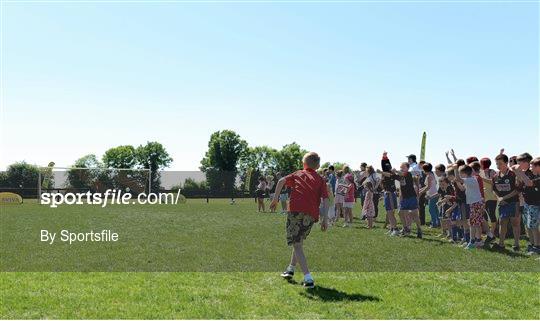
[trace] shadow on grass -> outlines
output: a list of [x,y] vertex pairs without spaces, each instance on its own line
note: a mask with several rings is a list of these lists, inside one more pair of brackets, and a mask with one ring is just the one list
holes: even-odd
[[348,301],[360,302],[369,301],[373,301],[377,302],[382,300],[380,298],[373,296],[354,293],[348,293],[334,289],[318,286],[316,286],[312,289],[308,289],[304,292],[301,293],[301,295],[309,299],[315,300],[319,300],[327,302]]
[[[375,296],[366,295],[360,294],[350,294],[345,292],[330,288],[319,286],[315,286],[314,288],[308,289],[304,292],[299,294],[311,300],[319,300],[327,302],[351,301],[356,302],[372,301],[377,302],[381,301],[381,299]],[[298,285],[299,283],[294,280],[290,279],[286,281],[290,284]]]
[[524,254],[526,253],[516,252],[512,251],[505,248],[499,248],[495,246],[492,246],[486,245],[480,249],[484,250],[509,256],[510,257],[514,257],[527,258],[531,256]]

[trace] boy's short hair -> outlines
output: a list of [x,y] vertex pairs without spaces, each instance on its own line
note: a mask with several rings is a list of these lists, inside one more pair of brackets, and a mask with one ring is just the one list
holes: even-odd
[[473,171],[472,167],[468,165],[463,165],[459,167],[459,172],[466,174],[468,176],[472,175],[472,171]]
[[508,163],[509,159],[507,155],[504,154],[500,154],[496,156],[495,159],[497,161],[501,160],[502,161],[505,163]]
[[458,159],[456,162],[456,163],[458,166],[459,167],[465,165],[466,165],[466,164],[465,160],[462,159]]
[[510,156],[509,163],[516,164],[517,164],[517,156],[512,156],[511,158]]
[[410,167],[409,163],[405,162],[402,162],[401,165],[405,165],[407,168],[411,168]]
[[330,165],[328,168],[328,170],[334,171],[335,169],[333,165]]
[[466,160],[466,164],[469,165],[473,162],[478,161],[478,158],[474,156],[470,156],[472,157],[468,157]]
[[531,161],[532,166],[540,166],[540,157],[537,157],[535,158]]
[[446,166],[444,164],[440,164],[435,167],[435,168],[437,171],[444,172],[446,171]]
[[430,163],[426,163],[422,165],[422,169],[427,172],[431,172],[433,168],[432,164]]
[[367,167],[367,163],[363,162],[360,164],[360,167]]
[[480,160],[480,163],[483,169],[488,169],[491,165],[491,160],[489,158],[485,157]]
[[517,161],[520,162],[525,162],[530,163],[533,158],[529,153],[524,153],[517,156]]
[[338,170],[336,173],[336,175],[339,179],[340,178],[343,176],[343,171],[342,170]]
[[317,169],[320,165],[320,158],[318,154],[314,152],[307,152],[303,157],[303,163],[306,164],[309,168],[313,169]]
[[480,162],[476,161],[475,161],[471,163],[470,166],[474,171],[478,172],[482,169],[481,168]]

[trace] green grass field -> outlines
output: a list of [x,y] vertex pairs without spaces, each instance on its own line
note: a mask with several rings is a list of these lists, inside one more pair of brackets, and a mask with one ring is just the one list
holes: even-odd
[[[342,319],[375,318],[453,318],[538,319],[540,315],[540,262],[537,257],[479,250],[467,251],[438,238],[439,230],[426,230],[424,241],[413,238],[392,238],[384,234],[381,221],[376,229],[367,231],[359,220],[349,229],[335,227],[324,233],[315,227],[306,243],[306,253],[318,287],[307,291],[298,284],[300,276],[292,284],[280,279],[278,273],[286,266],[290,252],[284,241],[285,217],[279,214],[257,213],[252,200],[242,200],[233,205],[224,200],[211,200],[210,205],[195,199],[183,205],[139,206],[111,206],[104,209],[90,206],[65,206],[53,209],[31,203],[0,208],[1,290],[0,319],[29,318],[156,318],[160,319],[193,318]],[[118,231],[122,241],[117,244],[76,245],[56,244],[48,246],[39,242],[39,231],[43,229],[93,229],[110,228]],[[58,274],[50,271],[69,271]]]

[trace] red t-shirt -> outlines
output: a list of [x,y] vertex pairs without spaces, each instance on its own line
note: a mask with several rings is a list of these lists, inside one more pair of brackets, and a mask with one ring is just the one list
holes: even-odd
[[285,186],[291,188],[289,207],[289,212],[299,212],[306,213],[313,217],[317,222],[319,218],[319,209],[321,198],[328,198],[328,191],[326,185],[321,177],[312,169],[308,168],[308,169],[297,171],[285,177]]

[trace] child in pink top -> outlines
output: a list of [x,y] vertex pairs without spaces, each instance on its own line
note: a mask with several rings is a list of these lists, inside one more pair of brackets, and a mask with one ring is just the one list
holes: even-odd
[[347,184],[346,195],[345,193],[343,207],[344,213],[345,223],[343,227],[347,227],[351,226],[353,219],[352,209],[354,205],[355,199],[355,190],[356,188],[354,182],[354,176],[350,173],[345,176],[345,184]]
[[364,186],[365,196],[365,200],[362,209],[362,216],[366,217],[367,219],[367,226],[370,230],[373,226],[373,223],[375,215],[375,208],[373,200],[373,186],[371,182],[369,181],[365,181],[363,185]]

